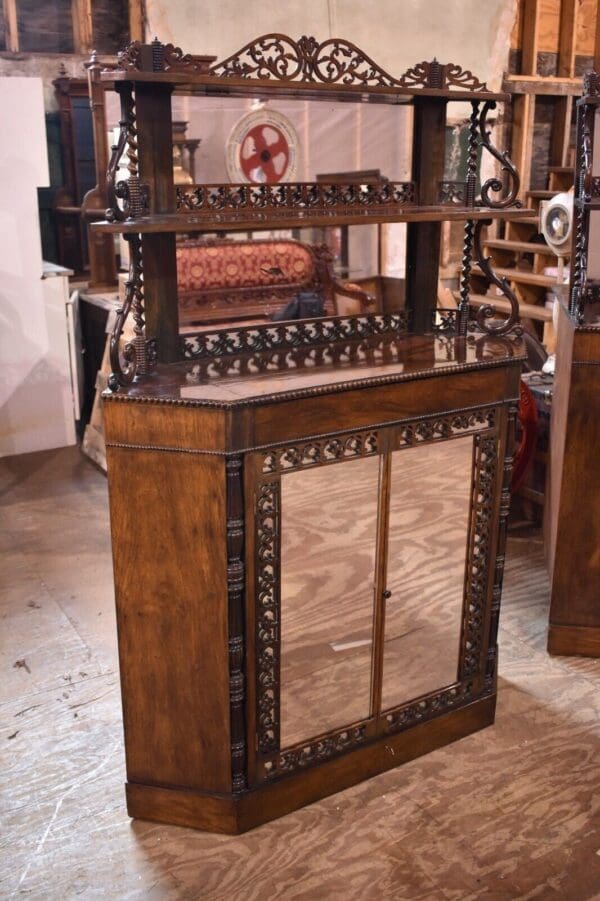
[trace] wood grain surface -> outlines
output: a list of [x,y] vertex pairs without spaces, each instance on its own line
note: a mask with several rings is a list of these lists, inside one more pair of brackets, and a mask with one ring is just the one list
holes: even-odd
[[465,901],[527,899],[582,901],[597,898],[600,888],[600,821],[597,810],[600,740],[600,661],[548,656],[545,650],[549,595],[539,536],[509,540],[501,620],[498,711],[495,726],[236,838],[130,820],[125,812],[123,747],[106,486],[105,480],[75,448],[1,460],[0,571],[1,650],[0,719],[2,833],[0,837],[0,893],[1,897],[64,898],[195,899],[250,901],[257,899],[408,899]]

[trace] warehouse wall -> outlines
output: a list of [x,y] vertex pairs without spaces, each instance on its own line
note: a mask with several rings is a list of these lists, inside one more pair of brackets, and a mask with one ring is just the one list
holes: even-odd
[[436,56],[442,62],[457,62],[487,81],[492,89],[498,89],[507,60],[509,43],[518,0],[413,0],[378,0],[370,5],[361,0],[295,0],[279,4],[266,0],[250,0],[241,5],[239,0],[222,0],[218,3],[183,0],[175,4],[169,0],[146,0],[148,37],[156,35],[163,41],[171,41],[188,51],[210,53],[222,58],[234,52],[255,36],[270,32],[280,32],[295,38],[305,34],[324,40],[328,37],[344,37],[356,44],[393,75],[397,75],[413,64]]

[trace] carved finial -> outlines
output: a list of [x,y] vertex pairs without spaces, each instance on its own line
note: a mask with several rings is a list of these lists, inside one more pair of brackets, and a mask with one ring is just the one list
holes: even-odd
[[65,77],[69,74],[64,63],[62,61],[59,67],[59,77]]
[[593,70],[584,74],[583,79],[583,83],[584,87],[583,92],[586,97],[592,95],[596,96],[600,95],[600,77],[594,68]]
[[430,64],[427,81],[427,85],[429,88],[440,89],[444,88],[444,67],[439,63],[435,57]]
[[164,67],[164,47],[157,37],[155,36],[152,42],[152,65],[153,71],[162,71]]

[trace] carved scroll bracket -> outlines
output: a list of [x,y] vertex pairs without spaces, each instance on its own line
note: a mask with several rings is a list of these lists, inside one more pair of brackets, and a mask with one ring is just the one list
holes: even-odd
[[495,177],[490,178],[482,185],[481,194],[482,204],[493,209],[501,209],[511,206],[519,207],[523,205],[517,199],[520,183],[519,173],[510,159],[507,151],[500,152],[491,141],[491,129],[488,125],[487,120],[488,113],[496,107],[496,101],[486,101],[483,106],[479,121],[479,127],[481,139],[481,143],[501,165],[502,172],[506,173],[509,187],[508,193],[503,197],[495,199],[491,196],[491,192],[498,193],[503,191],[505,187],[505,180]]
[[493,270],[491,264],[491,257],[483,255],[482,234],[483,227],[491,224],[492,220],[480,220],[475,224],[474,233],[475,258],[485,276],[495,285],[500,288],[503,295],[509,300],[511,309],[507,320],[491,321],[495,315],[495,309],[489,304],[483,304],[476,313],[476,322],[481,330],[491,335],[502,336],[512,332],[517,335],[522,334],[520,323],[519,304],[516,296],[512,290],[507,279],[499,277]]
[[[109,205],[105,214],[108,222],[123,221],[128,218],[138,218],[147,214],[149,206],[149,187],[140,181],[138,166],[138,147],[135,105],[131,83],[126,82],[115,85],[120,96],[121,108],[120,130],[117,143],[113,145],[107,173],[107,199]],[[124,180],[117,180],[120,163],[126,148],[128,160],[128,178]]]
[[[141,237],[137,235],[125,235],[124,239],[128,241],[130,250],[130,259],[129,276],[125,286],[125,300],[122,307],[118,310],[110,344],[110,358],[112,370],[108,380],[108,386],[113,391],[132,382],[136,376],[146,374],[150,367],[150,355],[145,336],[145,326],[143,284],[143,269],[141,247]],[[134,321],[133,338],[121,350],[121,342],[126,322],[131,311]]]

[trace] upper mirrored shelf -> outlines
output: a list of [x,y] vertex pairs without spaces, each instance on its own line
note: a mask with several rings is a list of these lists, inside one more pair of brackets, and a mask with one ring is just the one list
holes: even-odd
[[340,38],[332,38],[319,43],[314,37],[303,36],[297,40],[281,34],[267,34],[257,38],[223,61],[217,61],[215,56],[186,54],[172,44],[163,44],[156,39],[150,44],[134,42],[121,52],[115,66],[102,66],[93,56],[91,65],[101,69],[101,80],[110,85],[122,81],[168,83],[180,92],[249,95],[263,94],[310,95],[317,99],[345,99],[366,103],[376,98],[380,102],[403,103],[418,95],[442,97],[451,100],[507,101],[509,94],[491,92],[472,72],[452,63],[440,63],[437,59],[419,62],[395,78],[353,43]]
[[297,207],[280,207],[271,206],[253,209],[218,208],[207,207],[205,211],[192,211],[167,214],[157,214],[114,222],[103,221],[90,224],[93,230],[121,233],[139,234],[157,232],[186,233],[192,231],[243,231],[258,227],[287,228],[310,226],[373,224],[391,222],[423,222],[499,219],[517,219],[535,215],[534,210],[512,207],[501,209],[455,205],[426,206],[415,204],[398,205],[390,204],[372,208],[366,206],[354,212],[334,207],[329,210]]

